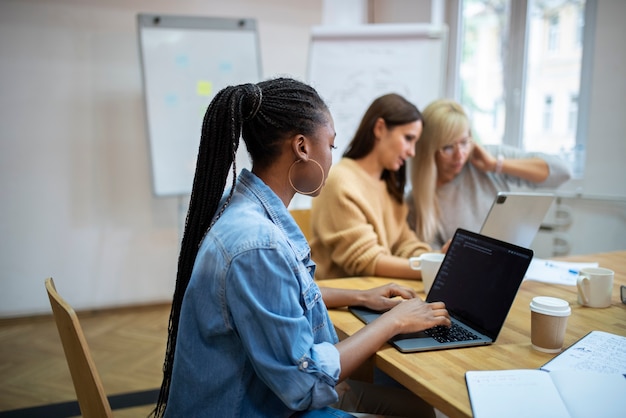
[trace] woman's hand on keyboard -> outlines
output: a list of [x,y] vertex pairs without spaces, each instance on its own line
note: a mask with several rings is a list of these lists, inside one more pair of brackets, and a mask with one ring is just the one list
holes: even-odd
[[390,316],[397,328],[396,334],[402,334],[416,332],[437,326],[450,326],[451,322],[447,311],[443,302],[437,302],[427,303],[418,298],[409,300],[405,300],[383,315],[383,316]]
[[376,311],[386,311],[408,299],[412,299],[417,297],[417,292],[413,289],[393,283],[382,286],[360,291],[361,295],[361,300],[359,305]]

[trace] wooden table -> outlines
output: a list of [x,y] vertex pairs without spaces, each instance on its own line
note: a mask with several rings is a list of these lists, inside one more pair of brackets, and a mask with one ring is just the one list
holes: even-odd
[[[568,320],[564,344],[565,349],[592,330],[600,330],[626,336],[626,305],[620,302],[620,285],[626,285],[626,250],[606,253],[559,258],[559,260],[574,262],[598,262],[599,266],[609,268],[615,271],[612,306],[600,309],[584,307],[578,304],[576,287],[543,283],[534,281],[524,281],[521,286],[502,330],[495,344],[487,346],[404,354],[386,343],[372,359],[376,366],[451,418],[472,416],[465,380],[465,372],[469,370],[482,370],[538,368],[556,355],[535,351],[530,344],[530,317],[529,304],[532,298],[539,295],[559,297],[568,301],[572,309],[572,313]],[[320,280],[321,286],[352,288],[369,288],[393,281],[413,288],[423,293],[422,281],[417,281],[367,277]],[[332,309],[329,314],[341,339],[353,334],[364,325],[346,309]]]

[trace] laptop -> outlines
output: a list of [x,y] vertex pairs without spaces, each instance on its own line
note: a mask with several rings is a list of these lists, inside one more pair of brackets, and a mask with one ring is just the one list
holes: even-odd
[[480,230],[480,234],[488,236],[524,247],[530,247],[547,213],[555,198],[554,193],[499,192],[496,196]]
[[[426,298],[426,302],[443,301],[450,315],[453,325],[450,329],[446,327],[437,327],[417,333],[399,335],[388,341],[402,352],[414,352],[493,344],[502,328],[533,255],[532,250],[459,228],[455,233],[445,257]],[[376,319],[382,313],[359,307],[349,307],[350,311],[366,324]],[[465,338],[453,336],[457,332]]]

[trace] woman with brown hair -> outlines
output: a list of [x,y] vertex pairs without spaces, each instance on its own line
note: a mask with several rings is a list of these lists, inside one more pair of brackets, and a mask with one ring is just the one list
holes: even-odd
[[418,239],[414,231],[409,228],[406,220],[408,209],[404,201],[404,190],[406,182],[406,163],[413,155],[422,131],[422,117],[417,107],[398,94],[387,94],[373,101],[363,116],[359,126],[342,159],[332,167],[325,187],[312,202],[311,216],[313,237],[311,241],[312,255],[318,266],[317,279],[365,275],[419,279],[422,272],[411,269],[408,258],[431,250],[429,246]]

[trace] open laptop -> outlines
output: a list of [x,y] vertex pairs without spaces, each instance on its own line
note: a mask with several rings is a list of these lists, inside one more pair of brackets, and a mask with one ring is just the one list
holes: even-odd
[[530,247],[547,213],[555,198],[554,193],[499,192],[496,197],[481,227],[480,234],[492,237],[524,247]]
[[[411,334],[405,334],[394,337],[389,342],[402,352],[413,352],[493,344],[501,330],[533,255],[532,250],[462,229],[457,229],[427,297],[426,302],[443,301],[450,315],[454,329],[460,328],[460,333],[470,333],[474,335],[460,340],[444,341],[451,338],[448,327],[436,327],[429,330]],[[349,307],[350,311],[362,321],[368,323],[376,319],[382,313],[359,307]],[[436,335],[439,331],[444,335]]]

